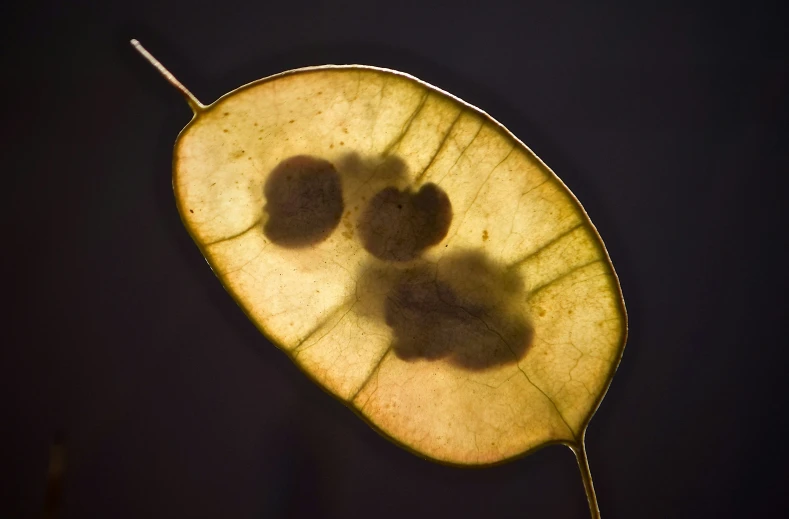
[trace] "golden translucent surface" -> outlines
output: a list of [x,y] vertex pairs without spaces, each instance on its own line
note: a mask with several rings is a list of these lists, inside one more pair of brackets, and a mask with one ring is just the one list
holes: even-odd
[[[386,70],[355,66],[302,69],[256,82],[230,93],[197,114],[178,139],[175,150],[174,187],[183,220],[219,278],[251,319],[311,377],[399,444],[431,459],[458,464],[490,464],[507,459],[551,442],[579,443],[587,424],[610,383],[624,347],[626,319],[618,282],[601,240],[579,204],[559,179],[526,147],[484,113],[412,77]],[[268,231],[275,225],[275,205],[272,173],[292,159],[333,165],[342,193],[336,222],[327,216],[326,231],[309,243],[284,242]],[[385,211],[405,205],[410,219],[422,218],[407,231],[418,235],[435,220],[437,230],[408,252],[397,255],[398,240],[386,234],[387,225],[369,226],[364,219],[380,210],[372,201],[388,188]],[[415,193],[426,186],[449,199],[452,216],[420,213]],[[370,237],[383,236],[376,250],[369,243]],[[395,238],[405,236],[394,221]]]

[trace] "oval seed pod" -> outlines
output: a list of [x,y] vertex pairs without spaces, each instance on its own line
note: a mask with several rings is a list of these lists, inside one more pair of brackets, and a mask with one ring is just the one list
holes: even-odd
[[628,326],[619,282],[599,234],[572,193],[532,151],[486,113],[437,88],[404,73],[367,66],[323,66],[289,71],[244,85],[205,107],[136,42],[132,42],[186,96],[195,116],[179,135],[174,149],[173,184],[182,221],[221,282],[252,321],[308,375],[390,439],[421,456],[455,465],[489,465],[519,456],[551,443],[565,443],[576,453],[594,517],[598,513],[583,443],[586,427],[607,390],[623,351]]

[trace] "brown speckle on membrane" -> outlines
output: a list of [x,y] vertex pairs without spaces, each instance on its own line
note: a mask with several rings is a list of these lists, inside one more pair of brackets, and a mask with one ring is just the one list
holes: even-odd
[[344,206],[340,177],[332,164],[325,160],[304,155],[299,155],[283,160],[270,174],[264,186],[264,193],[266,201],[265,210],[269,215],[264,225],[264,234],[274,243],[284,247],[295,248],[313,245],[325,240],[338,225],[343,214]]

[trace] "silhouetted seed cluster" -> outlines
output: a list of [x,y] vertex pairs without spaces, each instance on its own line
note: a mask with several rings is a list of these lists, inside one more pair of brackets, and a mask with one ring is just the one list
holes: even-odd
[[370,262],[361,274],[360,285],[367,294],[375,294],[370,307],[380,309],[375,317],[381,319],[393,330],[392,349],[403,360],[442,359],[469,370],[480,370],[521,360],[532,342],[533,330],[515,304],[525,298],[520,278],[491,262],[481,251],[448,254],[437,265],[420,259],[422,252],[444,240],[452,220],[452,208],[448,195],[434,183],[423,184],[417,192],[404,186],[404,163],[396,157],[369,164],[352,153],[340,160],[339,173],[329,161],[302,155],[283,160],[271,173],[264,189],[268,219],[264,227],[265,234],[274,243],[284,247],[301,247],[314,245],[328,238],[338,225],[344,211],[341,176],[363,183],[376,178],[385,185],[363,205],[355,222],[361,243],[368,252],[383,263]]
[[364,282],[376,292],[386,294],[383,306],[383,317],[393,333],[392,349],[398,357],[405,360],[427,359],[432,360],[444,359],[457,366],[471,370],[483,370],[500,365],[514,363],[522,359],[533,339],[533,328],[523,316],[518,304],[524,297],[522,284],[517,275],[495,265],[480,250],[448,254],[437,263],[419,262],[405,269],[393,269],[387,274],[379,267],[370,267],[365,274]]

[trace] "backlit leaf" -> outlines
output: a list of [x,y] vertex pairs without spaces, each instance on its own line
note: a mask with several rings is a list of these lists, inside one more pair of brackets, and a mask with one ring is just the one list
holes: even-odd
[[289,71],[242,87],[203,107],[182,86],[196,113],[175,144],[174,189],[183,221],[218,277],[252,321],[311,377],[391,439],[422,456],[450,464],[475,465],[498,463],[549,443],[563,442],[582,452],[585,428],[609,385],[625,344],[626,318],[618,281],[601,239],[579,203],[554,173],[521,142],[484,112],[404,73],[364,66],[329,66]]

